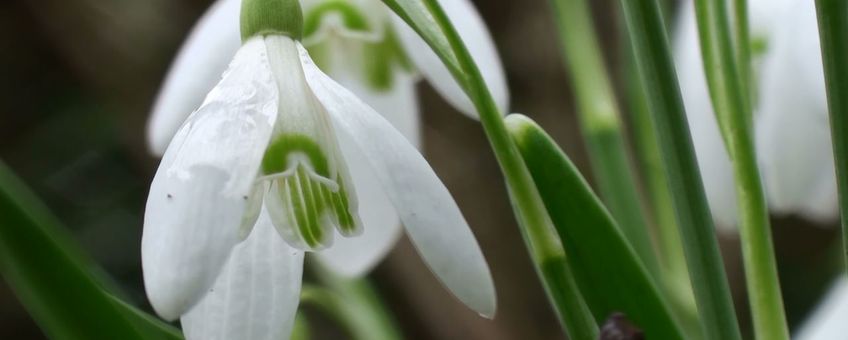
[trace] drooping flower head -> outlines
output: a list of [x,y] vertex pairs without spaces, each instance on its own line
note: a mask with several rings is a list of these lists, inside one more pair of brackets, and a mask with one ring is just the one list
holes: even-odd
[[[245,0],[242,9],[241,28],[243,43],[221,80],[209,93],[201,106],[188,117],[168,146],[152,184],[146,208],[142,252],[146,290],[155,311],[168,320],[181,317],[188,338],[277,338],[288,335],[297,305],[304,251],[321,253],[333,249],[336,243],[401,220],[421,256],[443,283],[462,301],[482,314],[493,315],[495,307],[494,287],[482,253],[450,194],[415,147],[384,118],[318,69],[300,42],[303,27],[298,0]],[[350,256],[357,257],[357,249],[344,248]]]
[[[304,13],[302,43],[321,70],[383,116],[415,146],[420,146],[419,106],[415,85],[423,76],[450,102],[462,112],[476,118],[476,113],[470,101],[435,54],[413,30],[379,0],[301,0]],[[200,19],[179,52],[167,76],[154,105],[148,127],[149,145],[154,154],[161,155],[190,112],[200,105],[205,94],[213,87],[240,45],[239,22],[239,0],[217,0]],[[363,219],[379,220],[355,238],[335,238],[334,246],[316,254],[319,260],[335,272],[347,276],[361,276],[375,266],[395,244],[402,231],[397,214],[374,180],[364,184],[363,176],[354,176],[358,199],[381,203],[362,206],[359,211]],[[482,19],[469,0],[440,1],[481,69],[502,112],[507,112],[508,94],[503,70],[493,42]],[[348,164],[352,173],[358,172],[358,164]]]

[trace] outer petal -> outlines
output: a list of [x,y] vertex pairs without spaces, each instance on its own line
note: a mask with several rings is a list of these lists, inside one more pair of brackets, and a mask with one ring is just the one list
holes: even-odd
[[308,84],[329,113],[340,133],[348,133],[369,164],[374,175],[382,185],[383,190],[396,209],[420,255],[444,284],[469,307],[486,316],[492,316],[496,308],[495,292],[488,266],[472,233],[450,194],[423,157],[391,124],[349,92],[321,72],[311,61],[305,49],[299,46]]
[[703,68],[703,63],[700,50],[693,4],[690,0],[684,5],[677,26],[674,44],[674,55],[678,73],[683,100],[690,126],[694,146],[707,198],[717,226],[727,231],[735,230],[737,211],[734,181],[731,163],[723,141],[712,105]]
[[761,88],[761,109],[756,120],[758,149],[771,208],[784,213],[799,213],[815,220],[831,220],[837,216],[836,184],[823,74],[814,3],[800,0],[783,13],[782,25],[774,36],[773,50],[764,61]]
[[[401,222],[389,200],[380,188],[380,184],[372,174],[368,165],[345,135],[339,134],[340,146],[346,157],[349,170],[354,181],[359,204],[359,215],[363,222],[364,228],[363,234],[356,237],[348,238],[342,237],[336,238],[332,247],[317,253],[322,262],[337,273],[347,276],[359,276],[365,274],[378,264],[393,247],[401,233]],[[377,91],[363,83],[356,74],[339,64],[334,67],[327,74],[377,111],[405,136],[410,143],[420,148],[421,144],[418,101],[415,87],[416,77],[401,70],[395,70],[392,88],[386,91]]]
[[277,108],[277,91],[271,76],[261,40],[257,39],[248,42],[241,48],[222,80],[209,94],[201,107],[191,115],[170,144],[152,183],[146,207],[142,245],[142,260],[146,290],[154,308],[163,317],[170,320],[177,318],[197,302],[214,282],[234,245],[239,242],[239,230],[257,172],[276,118]]
[[759,36],[768,40],[780,24],[780,15],[796,0],[750,0],[748,3],[748,11],[750,24],[750,28],[752,36]]
[[303,252],[289,247],[277,234],[267,214],[263,212],[254,230],[244,242],[235,247],[226,266],[212,288],[199,304],[182,317],[181,322],[187,339],[218,340],[238,339],[267,340],[287,339],[290,335],[299,301],[303,266]]
[[239,30],[240,0],[219,0],[202,16],[181,48],[166,77],[156,100],[148,126],[148,141],[151,151],[156,155],[162,155],[175,133],[192,111],[200,105],[205,95],[216,83],[241,44]]
[[[504,114],[508,112],[509,100],[509,92],[502,64],[493,40],[486,27],[485,23],[470,1],[466,0],[438,0],[448,17],[455,26],[461,38],[468,48],[500,110]],[[477,119],[477,112],[470,100],[438,57],[418,34],[396,15],[392,14],[392,20],[407,54],[420,70],[424,76],[446,100],[459,110],[473,118]]]
[[401,233],[401,222],[391,203],[381,189],[379,181],[373,175],[369,166],[363,156],[353,145],[353,141],[345,134],[338,134],[342,152],[345,156],[349,170],[353,179],[359,205],[359,216],[363,223],[364,229],[363,234],[353,237],[337,237],[332,247],[317,253],[321,261],[331,269],[340,274],[351,277],[363,275],[372,269],[393,248]]
[[419,102],[415,87],[416,77],[401,70],[395,70],[392,88],[386,91],[375,90],[360,81],[358,77],[338,67],[339,71],[334,71],[326,74],[354,94],[369,106],[373,108],[385,118],[398,130],[417,148],[421,148],[421,131],[419,114]]
[[804,323],[793,339],[800,340],[824,340],[845,339],[848,332],[848,296],[848,281],[843,276],[835,282],[830,290],[822,300],[822,302],[812,314]]

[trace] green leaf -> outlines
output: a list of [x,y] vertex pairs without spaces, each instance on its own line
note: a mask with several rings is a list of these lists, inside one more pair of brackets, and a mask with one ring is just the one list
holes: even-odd
[[179,329],[176,328],[153,316],[144,312],[133,306],[107,293],[107,294],[120,313],[135,326],[144,339],[167,340],[176,340],[184,338]]
[[665,172],[688,267],[705,339],[733,340],[741,337],[711,215],[707,202],[681,97],[662,14],[656,0],[621,0],[631,47],[635,58],[641,86],[645,90],[649,110],[659,143]]
[[576,168],[548,135],[530,119],[521,115],[514,114],[507,117],[507,124],[540,193],[565,249],[567,261],[596,320],[605,320],[617,311],[623,313],[650,339],[686,339],[645,267],[612,218]]
[[46,334],[52,339],[180,339],[179,332],[163,323],[153,322],[153,318],[112,297],[103,290],[101,285],[90,272],[96,268],[75,245],[70,236],[56,226],[60,224],[14,174],[0,160],[0,273]]
[[848,2],[841,0],[817,0],[816,5],[825,77],[833,147],[835,160],[841,216],[843,240],[843,252],[848,260],[848,98],[846,94],[848,90],[848,44]]

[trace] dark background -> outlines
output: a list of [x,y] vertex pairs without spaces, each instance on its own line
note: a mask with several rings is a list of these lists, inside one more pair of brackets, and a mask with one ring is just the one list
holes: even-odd
[[[0,157],[32,186],[73,233],[87,252],[124,288],[134,304],[147,308],[142,288],[139,249],[143,208],[147,190],[158,161],[146,152],[144,127],[154,96],[172,57],[195,20],[211,2],[207,0],[28,0],[0,1]],[[421,82],[425,155],[454,195],[477,236],[492,269],[499,296],[499,312],[494,321],[484,320],[454,300],[427,270],[406,239],[402,241],[372,277],[408,339],[551,339],[564,338],[528,259],[510,208],[500,172],[479,124],[454,111],[426,84]],[[547,0],[477,0],[476,4],[495,36],[509,79],[513,110],[533,117],[551,134],[591,181],[591,176],[575,118],[571,87],[561,61]],[[775,237],[786,304],[792,324],[802,319],[838,266],[838,234],[834,226],[813,226],[792,217],[775,220]],[[40,339],[44,337],[7,287],[0,280],[0,339]],[[618,78],[620,50],[617,0],[591,1],[609,65]],[[732,236],[721,236],[738,312],[746,326],[748,322],[737,240]],[[314,329],[334,326],[319,318],[312,318]]]

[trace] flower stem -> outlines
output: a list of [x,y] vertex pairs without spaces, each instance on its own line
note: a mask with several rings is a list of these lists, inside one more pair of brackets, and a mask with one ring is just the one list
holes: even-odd
[[726,5],[724,1],[696,0],[696,11],[705,71],[711,95],[719,124],[725,126],[722,130],[725,142],[731,155],[734,174],[737,184],[736,191],[739,207],[741,245],[755,333],[758,339],[789,339],[779,283],[766,201],[756,158],[749,111],[747,101],[747,88],[743,87],[745,76],[737,73],[737,58],[730,36]]
[[628,159],[625,147],[619,111],[594,29],[590,10],[585,0],[551,0],[563,50],[564,62],[569,68],[576,93],[579,107],[578,114],[584,139],[587,144],[593,171],[598,182],[601,195],[621,227],[622,231],[654,278],[659,280],[660,274],[659,265],[654,251],[646,221],[638,195],[632,169]]
[[836,168],[842,223],[843,253],[848,264],[848,99],[845,95],[848,91],[848,65],[845,61],[848,56],[848,2],[841,0],[816,0],[818,22],[825,75],[832,139]]
[[745,102],[748,119],[752,119],[753,91],[752,82],[751,59],[750,36],[749,29],[747,0],[733,0],[733,28],[735,48],[737,60],[736,61],[739,68],[739,75],[742,89],[744,89],[743,98]]
[[715,339],[732,340],[741,338],[715,233],[693,147],[688,125],[672,60],[662,15],[656,0],[621,0],[632,47],[636,60],[642,86],[648,95],[648,104],[662,153],[663,163],[681,236],[705,339]]
[[538,271],[548,290],[551,301],[571,337],[578,340],[597,338],[597,326],[574,282],[576,282],[565,260],[565,253],[554,226],[530,174],[516,146],[509,135],[501,114],[478,68],[456,30],[437,0],[423,0],[428,10],[448,41],[459,67],[453,74],[464,87],[479,113],[480,119],[489,142],[504,175],[522,232]]

